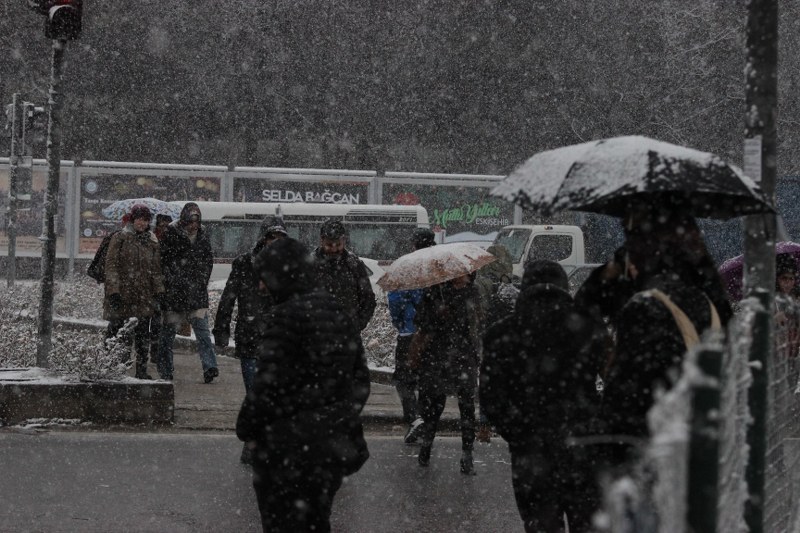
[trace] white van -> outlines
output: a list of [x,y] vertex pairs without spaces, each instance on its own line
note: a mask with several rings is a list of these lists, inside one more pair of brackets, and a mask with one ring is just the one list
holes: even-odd
[[522,278],[524,267],[529,261],[545,259],[559,262],[569,276],[579,265],[585,264],[584,236],[579,226],[567,225],[513,225],[502,228],[498,233],[493,244],[504,246],[509,252],[512,258],[513,266],[513,276],[518,279]]
[[[212,202],[196,202],[201,210],[203,225],[209,233],[215,262],[211,280],[227,279],[230,273],[232,261],[239,255],[252,249],[258,237],[261,224],[267,215],[282,215],[289,236],[301,241],[312,250],[319,244],[319,233],[322,223],[330,218],[340,219],[348,231],[348,248],[360,257],[374,260],[365,262],[376,277],[384,271],[375,267],[389,264],[400,256],[411,251],[411,235],[417,227],[429,227],[428,214],[424,207],[418,205],[408,206],[390,205],[354,204]],[[169,202],[182,208],[186,202]]]

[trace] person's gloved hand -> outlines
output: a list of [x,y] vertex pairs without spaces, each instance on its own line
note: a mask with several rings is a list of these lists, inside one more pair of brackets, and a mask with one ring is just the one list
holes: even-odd
[[223,348],[228,346],[230,338],[229,334],[222,331],[213,331],[214,340],[214,344],[218,347]]
[[109,304],[112,310],[119,310],[122,306],[122,297],[118,292],[113,294],[109,295]]

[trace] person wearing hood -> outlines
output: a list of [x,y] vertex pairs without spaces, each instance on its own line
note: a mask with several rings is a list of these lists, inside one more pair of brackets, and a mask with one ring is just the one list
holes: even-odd
[[189,201],[184,206],[177,221],[172,222],[167,228],[161,242],[161,260],[166,289],[159,354],[157,366],[160,377],[170,381],[173,377],[173,346],[178,327],[182,323],[188,321],[195,333],[203,371],[204,382],[209,383],[219,375],[214,348],[208,324],[208,313],[209,301],[207,288],[213,265],[213,253],[208,235],[201,223],[201,214],[198,204]]
[[314,252],[318,284],[334,296],[351,316],[361,331],[366,327],[373,315],[376,305],[375,295],[369,279],[369,274],[365,265],[357,256],[346,248],[347,233],[343,223],[335,219],[328,219],[322,225],[320,231],[320,245]]
[[329,531],[332,502],[345,476],[355,473],[369,457],[360,416],[370,392],[369,374],[358,327],[352,317],[330,293],[317,287],[314,260],[302,243],[290,238],[283,238],[262,249],[254,260],[255,273],[275,300],[258,351],[257,374],[238,415],[236,430],[239,439],[253,444],[253,481],[264,531]]
[[539,260],[527,264],[521,284],[521,290],[513,313],[490,327],[483,338],[483,357],[480,374],[480,399],[482,411],[509,446],[512,466],[512,481],[516,502],[526,531],[562,531],[564,513],[569,519],[569,531],[590,531],[592,513],[600,507],[600,494],[581,448],[567,446],[568,439],[588,435],[599,398],[594,382],[603,362],[605,329],[587,313],[576,306],[568,291],[568,277],[558,262]]
[[612,466],[621,467],[638,457],[639,447],[635,443],[644,443],[649,436],[647,413],[652,406],[657,391],[670,389],[680,374],[684,357],[688,349],[698,341],[700,334],[709,329],[723,331],[732,313],[722,281],[708,252],[694,218],[683,212],[662,207],[642,205],[633,210],[625,222],[625,246],[635,267],[633,283],[637,291],[622,308],[618,323],[616,349],[610,364],[604,392],[604,418],[608,425],[606,432],[614,437],[609,456]]
[[142,204],[135,204],[131,209],[127,223],[122,230],[114,234],[110,240],[105,260],[105,285],[104,318],[109,321],[107,337],[114,337],[126,322],[131,318],[137,318],[137,324],[133,330],[133,338],[126,336],[124,340],[128,344],[134,343],[137,356],[135,376],[140,379],[153,379],[147,372],[148,355],[150,347],[149,323],[164,298],[165,287],[161,269],[159,244],[149,228],[152,216],[148,207]]

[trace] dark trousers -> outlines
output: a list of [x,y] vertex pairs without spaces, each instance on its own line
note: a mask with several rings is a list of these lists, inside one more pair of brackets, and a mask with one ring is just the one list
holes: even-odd
[[340,487],[344,476],[319,465],[304,465],[288,461],[275,460],[275,466],[258,461],[253,466],[253,484],[256,494],[264,532],[298,532],[303,531],[330,532],[330,518],[334,496]]
[[536,451],[521,453],[511,452],[512,472],[512,484],[518,509],[527,533],[540,532],[564,532],[564,513],[569,520],[570,533],[591,532],[591,516],[600,506],[600,492],[595,484],[593,475],[586,466],[571,460],[566,456],[560,459],[550,454]]
[[[425,376],[424,371],[420,375],[419,407],[424,423],[421,430],[422,445],[430,445],[433,441],[437,430],[438,424],[445,407],[447,386],[441,380]],[[477,386],[477,379],[475,370],[458,371],[456,376],[450,378],[455,380],[455,390],[459,408],[462,442],[462,451],[472,451],[474,446],[476,422],[476,415],[475,402]]]
[[397,391],[401,401],[404,421],[409,424],[415,420],[419,415],[417,394],[418,380],[416,372],[407,366],[407,358],[410,345],[414,335],[407,335],[405,336],[398,336],[395,353],[395,370],[393,376],[393,380]]
[[157,364],[159,349],[159,338],[161,330],[162,316],[160,312],[156,312],[149,320],[150,344],[150,360]]
[[[137,371],[141,371],[146,370],[150,346],[149,317],[138,317],[138,322],[133,330],[133,334],[124,335],[121,337],[124,343],[128,346],[134,345],[137,356]],[[106,339],[115,337],[130,317],[125,318],[111,319],[106,330]],[[125,363],[129,361],[129,357],[126,357]]]

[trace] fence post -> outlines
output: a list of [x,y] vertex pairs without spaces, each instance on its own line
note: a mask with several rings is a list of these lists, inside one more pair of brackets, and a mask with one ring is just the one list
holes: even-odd
[[722,344],[714,343],[703,348],[697,355],[697,366],[701,373],[700,379],[692,385],[691,416],[689,451],[689,466],[687,519],[689,531],[714,533],[717,529],[718,484],[719,470],[720,394],[720,382],[723,352]]

